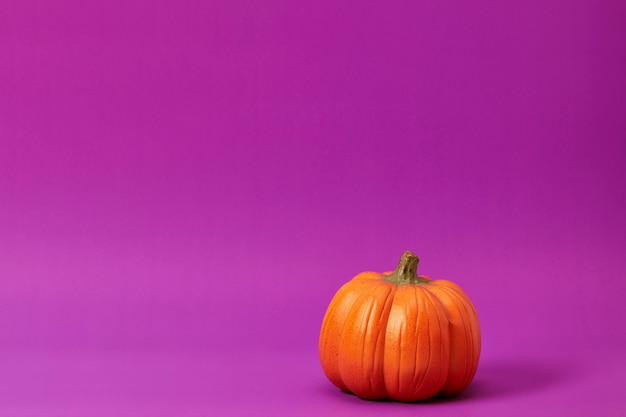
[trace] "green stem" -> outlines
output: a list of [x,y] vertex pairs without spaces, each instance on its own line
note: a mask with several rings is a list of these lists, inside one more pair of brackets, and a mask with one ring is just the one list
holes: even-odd
[[415,285],[428,282],[428,280],[421,278],[417,275],[417,268],[419,261],[418,257],[410,251],[406,251],[402,255],[398,265],[394,271],[389,275],[385,277],[385,280],[400,285]]

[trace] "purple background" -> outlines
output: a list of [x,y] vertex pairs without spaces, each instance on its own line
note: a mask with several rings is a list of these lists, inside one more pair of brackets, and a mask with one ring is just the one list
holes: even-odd
[[[622,1],[482,1],[451,5],[445,2],[375,1],[79,1],[0,0],[0,416],[121,416],[198,415],[346,416],[417,415],[625,415],[626,279],[626,7]],[[420,272],[460,283],[476,304],[483,331],[483,354],[475,382],[456,400],[411,404],[363,401],[334,389],[322,374],[316,351],[321,320],[330,298],[343,283],[361,270],[390,270],[407,248],[421,256]]]

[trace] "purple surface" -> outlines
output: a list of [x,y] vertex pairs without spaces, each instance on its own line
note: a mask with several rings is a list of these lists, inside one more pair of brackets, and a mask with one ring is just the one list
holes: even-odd
[[[435,2],[351,2],[153,1],[0,1],[0,416],[191,415],[412,415],[426,409],[429,415],[511,415],[624,416],[626,279],[626,6],[618,1],[477,2],[453,6]],[[391,270],[405,249],[421,256],[420,273],[455,281],[465,289],[477,307],[483,331],[483,352],[475,383],[457,400],[410,404],[362,401],[336,390],[323,376],[315,354],[318,332],[326,305],[339,286],[361,270]]]

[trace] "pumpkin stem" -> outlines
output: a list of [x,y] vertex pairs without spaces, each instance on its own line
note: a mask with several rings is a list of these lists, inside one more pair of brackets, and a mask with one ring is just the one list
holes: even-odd
[[408,284],[418,284],[428,282],[428,280],[420,277],[417,274],[417,268],[419,261],[418,257],[410,251],[406,251],[402,255],[398,265],[393,272],[384,278],[388,281],[399,285]]

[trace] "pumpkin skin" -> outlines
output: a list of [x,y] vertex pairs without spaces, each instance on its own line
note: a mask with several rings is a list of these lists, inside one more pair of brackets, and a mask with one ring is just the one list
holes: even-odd
[[365,399],[388,399],[410,402],[424,400],[438,395],[450,396],[459,394],[470,384],[477,370],[481,345],[480,328],[475,308],[468,297],[458,285],[446,280],[434,280],[416,273],[418,258],[410,252],[404,252],[396,271],[383,273],[369,272],[360,273],[340,288],[331,301],[324,317],[319,340],[319,352],[322,368],[331,382],[341,389]]

